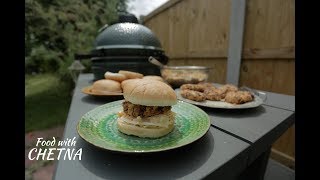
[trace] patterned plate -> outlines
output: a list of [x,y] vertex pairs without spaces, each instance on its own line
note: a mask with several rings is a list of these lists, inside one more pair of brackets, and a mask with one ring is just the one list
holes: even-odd
[[176,105],[172,106],[172,111],[176,113],[175,123],[175,127],[173,131],[167,135],[157,139],[143,138],[138,138],[140,137],[126,135],[118,131],[117,126],[117,112],[122,111],[122,104],[123,100],[115,101],[98,107],[86,113],[79,121],[77,128],[79,135],[86,141],[98,147],[112,151],[136,153],[153,152],[163,151],[180,147],[191,143],[202,137],[209,130],[210,124],[210,120],[207,114],[199,108],[193,105],[179,101]]
[[100,96],[123,96],[123,93],[115,92],[106,92],[96,93],[92,91],[92,86],[89,86],[85,87],[81,89],[82,93],[89,94],[87,95]]

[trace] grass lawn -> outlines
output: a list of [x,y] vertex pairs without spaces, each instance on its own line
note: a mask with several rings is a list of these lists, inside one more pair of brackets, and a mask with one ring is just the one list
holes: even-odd
[[64,124],[67,118],[70,103],[71,99],[70,88],[66,83],[59,81],[58,77],[52,74],[40,74],[38,75],[26,75],[25,78],[25,132],[36,130],[40,130],[50,128],[55,126]]

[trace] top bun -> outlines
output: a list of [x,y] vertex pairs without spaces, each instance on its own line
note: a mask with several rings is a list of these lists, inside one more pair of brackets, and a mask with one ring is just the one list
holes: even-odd
[[116,81],[121,82],[127,79],[125,75],[119,73],[115,73],[109,72],[107,71],[104,75],[105,79],[108,79]]
[[131,80],[126,80],[121,83],[121,84],[123,91],[123,95],[125,99],[126,100],[134,104],[148,106],[171,106],[177,103],[177,97],[174,90],[168,85],[165,83],[157,80],[135,79],[129,79]]
[[162,77],[154,75],[148,75],[146,76],[145,76],[141,79],[155,80],[161,81],[164,82],[164,79]]
[[95,93],[99,93],[112,92],[122,92],[121,85],[119,82],[112,80],[105,79],[101,79],[94,82],[92,86],[92,90],[91,91]]
[[125,75],[127,79],[132,79],[141,78],[145,75],[136,72],[128,71],[121,70],[117,73]]

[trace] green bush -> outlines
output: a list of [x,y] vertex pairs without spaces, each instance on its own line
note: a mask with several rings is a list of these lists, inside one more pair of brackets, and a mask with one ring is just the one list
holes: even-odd
[[50,72],[54,72],[58,71],[61,66],[62,62],[61,55],[60,53],[52,50],[47,50],[44,46],[40,45],[40,46],[33,48],[29,56],[26,57],[25,70],[28,73],[36,72],[37,73]]
[[[25,0],[25,72],[29,74],[33,72],[39,73],[56,72],[60,75],[62,79],[66,80],[71,78],[67,68],[72,62],[74,53],[86,53],[91,51],[95,38],[98,34],[99,29],[106,24],[111,24],[118,19],[117,10],[121,9],[123,12],[126,8],[126,0],[61,0],[57,1],[41,0]],[[82,62],[86,68],[84,72],[90,72],[91,63],[87,61]]]

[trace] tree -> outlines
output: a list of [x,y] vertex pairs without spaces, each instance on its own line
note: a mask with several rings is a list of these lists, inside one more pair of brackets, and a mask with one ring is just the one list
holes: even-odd
[[[95,38],[98,34],[98,30],[105,25],[116,21],[118,17],[117,12],[126,12],[127,7],[126,0],[61,0],[57,1],[45,0],[25,0],[25,69],[27,73],[36,72],[64,72],[73,60],[73,54],[79,52],[88,52],[92,49]],[[90,61],[86,64],[89,71]]]

